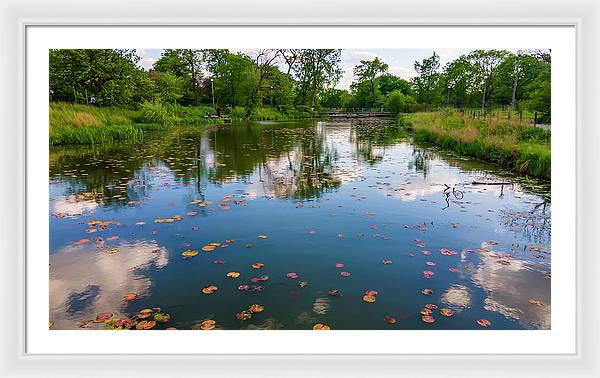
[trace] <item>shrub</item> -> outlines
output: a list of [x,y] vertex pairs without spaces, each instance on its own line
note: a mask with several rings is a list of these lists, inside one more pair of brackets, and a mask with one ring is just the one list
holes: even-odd
[[147,101],[142,103],[140,107],[141,115],[143,122],[148,123],[156,123],[164,125],[170,125],[174,123],[177,119],[175,112],[175,105],[165,104],[159,101],[151,102]]
[[393,114],[397,114],[403,111],[406,105],[406,100],[404,94],[398,90],[393,90],[389,95],[387,101],[387,107],[389,111]]
[[528,127],[520,132],[517,138],[518,140],[524,142],[547,143],[550,139],[550,131],[545,130],[541,128],[533,127]]

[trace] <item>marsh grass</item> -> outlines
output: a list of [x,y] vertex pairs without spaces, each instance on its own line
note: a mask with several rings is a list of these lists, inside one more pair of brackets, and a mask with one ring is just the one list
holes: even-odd
[[169,129],[173,127],[223,123],[222,119],[207,118],[206,115],[214,113],[213,108],[204,106],[192,107],[184,107],[153,102],[143,103],[138,109],[113,107],[101,108],[90,106],[61,103],[51,103],[49,113],[49,145],[70,144],[96,144],[122,140],[142,140],[144,131],[160,131]]
[[[144,102],[136,109],[113,107],[100,108],[91,106],[62,103],[50,103],[49,141],[51,145],[66,144],[93,144],[104,143],[121,140],[142,140],[144,131],[157,131],[166,130],[174,127],[197,126],[209,124],[221,124],[225,121],[221,118],[212,118],[208,116],[215,114],[215,108],[208,106],[202,106],[184,107],[177,105],[158,102]],[[251,115],[251,120],[286,120],[311,118],[317,116],[311,109],[307,107],[281,106],[277,108],[263,107],[256,108]],[[245,116],[245,109],[241,107],[236,107],[229,113],[233,122],[243,121]]]
[[415,141],[428,142],[459,153],[502,165],[518,173],[545,179],[551,179],[551,157],[550,132],[521,123],[517,120],[510,121],[492,117],[479,119],[469,118],[468,115],[450,111],[419,113],[400,115],[399,124],[414,131]]

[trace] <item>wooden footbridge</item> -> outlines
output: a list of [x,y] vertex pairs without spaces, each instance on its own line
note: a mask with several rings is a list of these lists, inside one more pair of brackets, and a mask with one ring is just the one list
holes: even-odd
[[384,108],[364,108],[362,109],[329,109],[318,112],[322,116],[327,116],[331,118],[347,119],[354,118],[366,118],[385,117],[389,117],[393,115]]

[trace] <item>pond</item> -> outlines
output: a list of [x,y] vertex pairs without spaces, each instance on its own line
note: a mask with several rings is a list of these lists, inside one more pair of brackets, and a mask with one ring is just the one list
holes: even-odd
[[319,323],[334,329],[549,329],[551,301],[550,192],[548,183],[520,179],[487,164],[444,153],[432,147],[414,144],[409,135],[389,120],[323,121],[265,122],[180,129],[145,136],[143,142],[50,148],[50,324],[52,329],[99,329],[125,327],[154,317],[157,322],[146,322],[142,328],[163,329],[311,329]]

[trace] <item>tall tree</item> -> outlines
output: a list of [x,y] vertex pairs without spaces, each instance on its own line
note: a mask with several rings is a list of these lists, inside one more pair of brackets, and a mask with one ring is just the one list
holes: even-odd
[[177,76],[186,78],[191,93],[192,101],[195,105],[199,105],[199,98],[202,76],[202,67],[204,62],[203,55],[203,51],[190,49],[166,49],[162,54],[160,59],[157,60],[153,66],[156,71],[163,72],[171,72]]
[[340,66],[341,56],[341,49],[304,49],[301,53],[298,62],[295,64],[294,71],[296,77],[299,82],[299,91],[304,101],[308,100],[311,106],[316,106],[319,93],[325,88],[329,87],[333,87],[338,83],[342,73]]
[[498,66],[507,56],[508,52],[500,50],[477,50],[470,53],[467,58],[476,68],[476,77],[482,93],[481,102],[481,106],[482,112],[485,112],[486,99],[490,97],[490,93],[493,89],[491,84],[495,70]]
[[372,60],[361,60],[359,65],[354,67],[354,75],[357,79],[358,82],[368,81],[370,85],[372,95],[375,96],[375,80],[379,75],[387,72],[388,68],[388,64],[385,63],[377,57]]
[[418,76],[414,77],[412,81],[416,94],[418,102],[422,103],[433,104],[438,100],[438,92],[440,77],[439,73],[440,63],[439,55],[434,51],[432,56],[421,61],[414,61],[414,68]]
[[249,119],[253,110],[256,106],[263,83],[265,82],[275,63],[275,62],[279,55],[278,51],[274,49],[261,49],[256,52],[255,62],[258,72],[258,79],[251,94],[246,111],[246,118]]
[[139,74],[141,69],[136,65],[140,59],[135,50],[129,49],[63,49],[49,51],[49,81],[52,98],[56,100],[77,102],[87,98],[94,98],[97,104],[106,105],[129,104],[135,94],[136,81],[143,77]]

